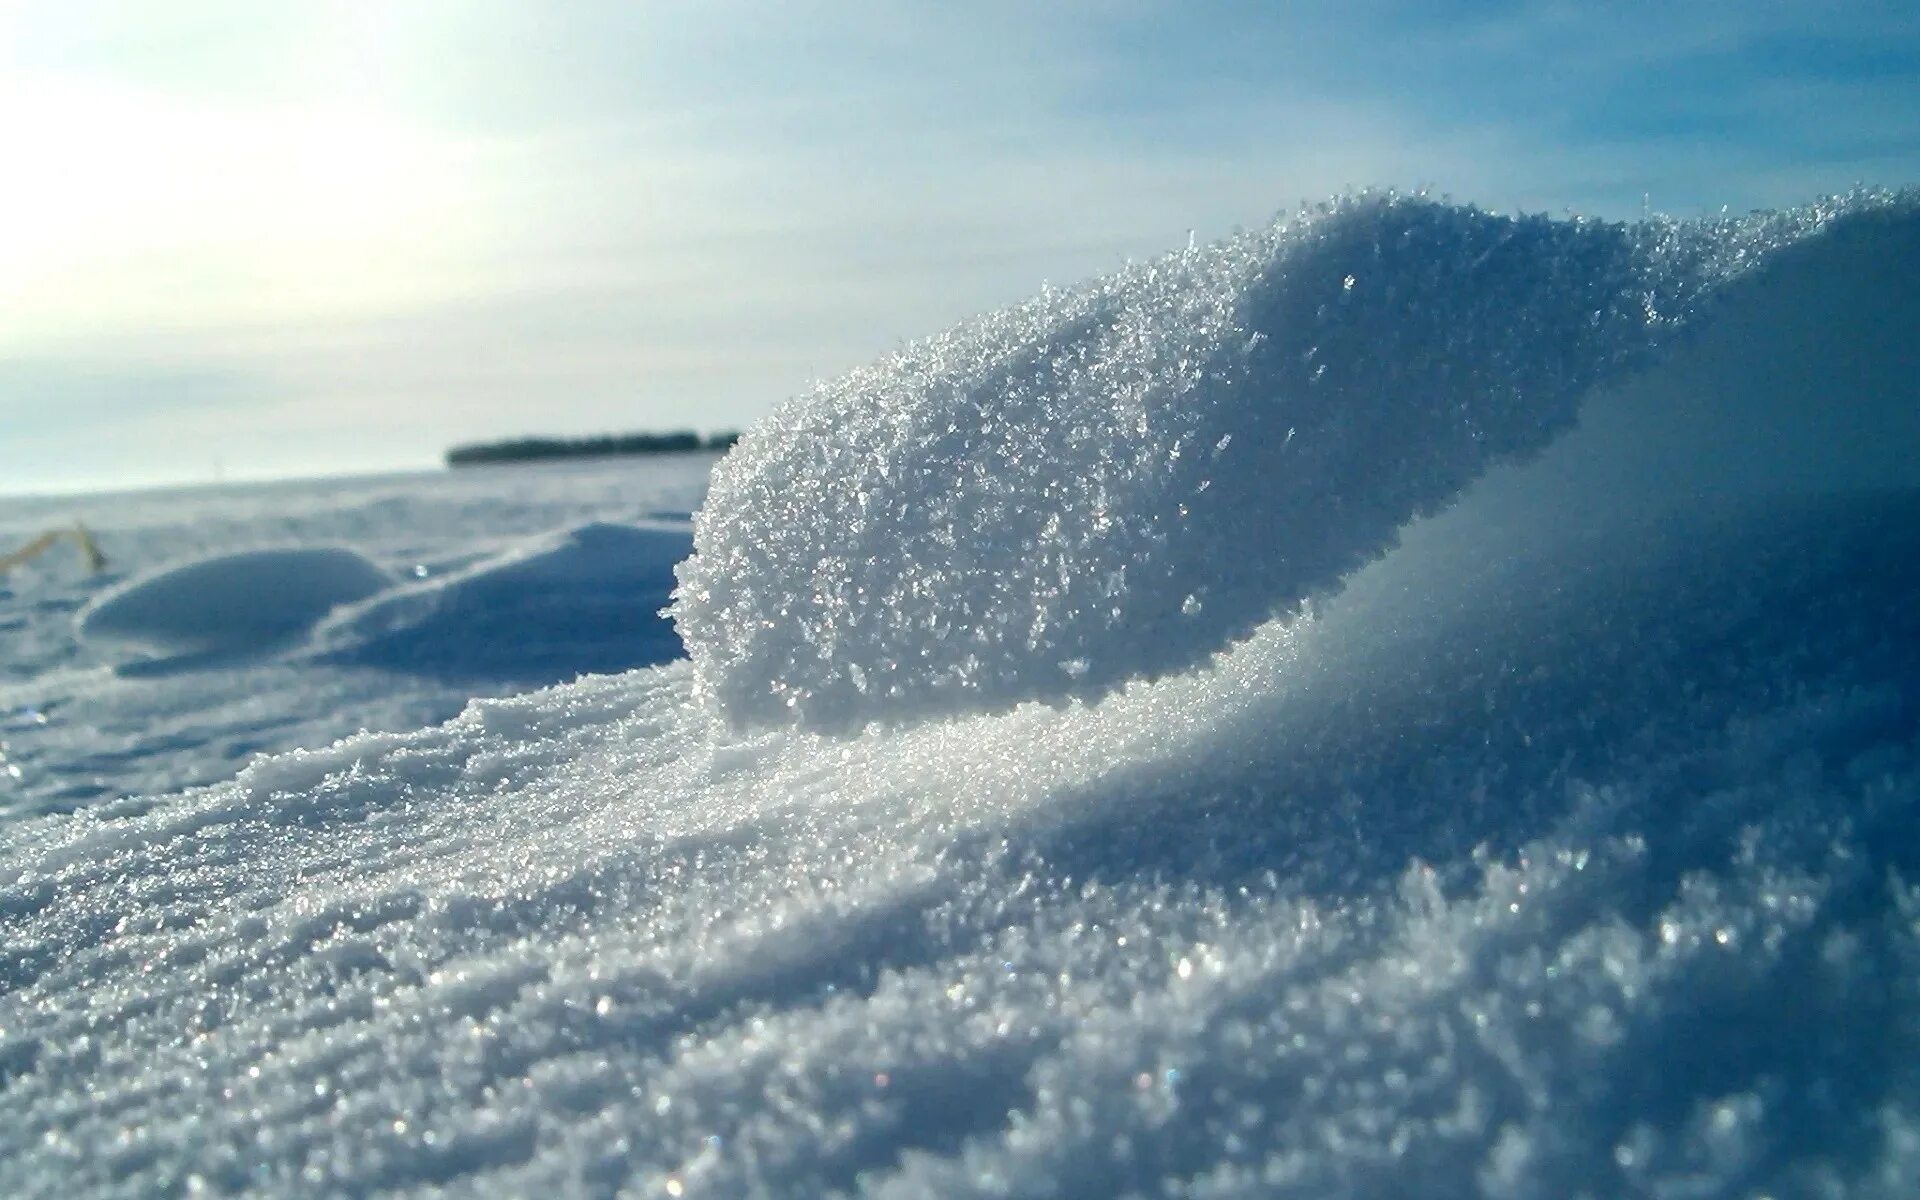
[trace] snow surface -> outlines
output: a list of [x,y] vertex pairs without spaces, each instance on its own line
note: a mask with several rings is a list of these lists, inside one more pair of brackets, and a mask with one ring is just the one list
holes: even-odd
[[[229,778],[256,754],[323,744],[361,729],[407,730],[449,718],[475,693],[505,691],[658,661],[678,645],[655,615],[672,580],[665,556],[686,552],[688,511],[704,497],[710,456],[651,462],[595,463],[403,477],[0,502],[0,542],[16,544],[42,529],[81,517],[96,531],[109,557],[109,573],[89,576],[77,555],[50,555],[0,581],[0,816],[48,811]],[[349,545],[389,575],[409,580],[328,617],[312,634],[246,650],[128,662],[123,648],[76,638],[74,615],[128,582],[264,548]],[[479,600],[499,605],[510,617],[476,610]],[[510,618],[513,638],[492,638]],[[205,621],[190,609],[180,619]]]
[[135,648],[165,657],[268,648],[308,629],[337,606],[361,600],[391,586],[392,579],[360,554],[346,548],[288,548],[244,552],[197,561],[132,580],[92,600],[76,618],[76,631],[85,641]]
[[1784,247],[1824,228],[1844,206],[1702,230],[1519,218],[1392,194],[1351,198],[1263,230],[1040,297],[919,344],[794,400],[759,425],[720,466],[674,608],[705,700],[735,728],[792,723],[829,730],[1064,697],[1097,697],[1129,679],[1188,669],[1277,613],[1295,611],[1391,544],[1399,526],[1440,506],[1492,464],[1530,454],[1573,425],[1582,396],[1648,359],[1724,287]]
[[[754,1196],[1912,1196],[1920,1161],[1920,485],[1912,449],[1920,228],[1911,199],[1879,196],[1769,222],[1634,230],[1667,260],[1750,267],[1663,365],[1586,395],[1583,425],[1525,465],[1497,470],[1297,618],[1206,631],[1208,662],[1175,671],[1162,648],[1103,643],[1122,662],[1080,701],[1019,671],[984,710],[916,722],[952,665],[936,648],[898,717],[836,693],[773,729],[749,688],[744,733],[715,718],[733,677],[698,659],[470,705],[450,723],[259,759],[219,786],[9,821],[0,841],[0,1192]],[[804,626],[827,578],[742,572],[768,619]],[[744,537],[769,495],[716,482],[700,537]],[[1261,556],[1290,554],[1294,527],[1247,516],[1247,537],[1210,543],[1257,574]],[[1412,398],[1367,407],[1377,443],[1398,448],[1434,427]],[[601,484],[552,472],[516,501],[570,529],[583,517],[558,496]],[[395,484],[382,521],[432,527],[438,480]],[[792,514],[818,526],[840,481],[793,470]],[[1027,569],[998,526],[954,526],[956,541]],[[274,671],[407,682],[429,677],[279,659]],[[1380,553],[1369,520],[1333,527],[1354,562]],[[750,435],[742,467],[772,459],[787,415]],[[215,671],[113,687],[207,687]],[[901,393],[904,424],[939,399]],[[918,594],[927,620],[951,598]],[[848,437],[873,429],[852,403]]]
[[533,540],[459,572],[375,597],[330,618],[315,637],[322,661],[377,666],[462,679],[551,683],[589,671],[612,672],[664,662],[684,655],[679,637],[658,610],[674,584],[674,566],[693,552],[690,522],[655,518],[643,522],[586,524],[545,539]]

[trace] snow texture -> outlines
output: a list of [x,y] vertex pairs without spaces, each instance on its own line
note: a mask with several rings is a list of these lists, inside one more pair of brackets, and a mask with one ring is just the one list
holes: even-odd
[[[217,786],[0,824],[0,1194],[1273,1197],[1855,1197],[1906,1200],[1920,1166],[1920,456],[1885,447],[1914,430],[1920,226],[1910,199],[1881,197],[1738,226],[1663,227],[1661,254],[1748,271],[1662,366],[1586,396],[1581,425],[1531,462],[1494,471],[1299,618],[1270,619],[1199,667],[1171,673],[1153,645],[1095,703],[1028,704],[845,732],[717,725],[704,662],[683,662],[470,705],[451,722],[261,759]],[[1233,562],[1292,551],[1254,520]],[[386,515],[428,519],[441,497],[423,482]],[[977,535],[1017,572],[1026,560],[990,525]],[[1827,439],[1800,452],[1763,425]],[[1388,408],[1380,444],[1403,442]],[[555,514],[531,489],[513,502]]]
[[1502,216],[1416,197],[1356,197],[1256,233],[1164,258],[982,318],[797,398],[759,425],[719,467],[673,609],[706,702],[736,729],[789,723],[829,730],[1042,700],[1098,696],[1129,680],[1191,668],[1276,613],[1296,611],[1388,546],[1407,519],[1435,510],[1491,464],[1529,454],[1572,426],[1583,395],[1646,360],[1720,286],[1832,219],[1831,209],[1712,230],[1656,222],[1636,227]]
[[[450,718],[474,695],[569,679],[585,671],[656,661],[678,642],[656,619],[672,581],[664,556],[686,551],[688,513],[704,497],[711,456],[668,460],[585,463],[84,497],[0,501],[0,540],[16,545],[36,531],[80,517],[94,529],[110,557],[110,571],[90,576],[76,556],[49,556],[0,580],[0,819],[226,780],[258,754],[323,744],[358,730],[408,730]],[[141,661],[116,644],[98,646],[75,637],[74,615],[105,592],[188,565],[257,549],[262,545],[351,545],[390,576],[409,581],[365,601],[386,616],[363,629],[365,645],[337,623],[365,610],[350,605],[308,634],[268,647]],[[631,524],[635,534],[603,536],[604,562],[588,565],[576,551],[570,583],[565,569],[572,529]],[[470,608],[481,594],[512,606],[511,636],[496,637],[505,622]],[[489,584],[486,564],[508,568],[528,558],[547,562],[551,579],[531,568]],[[393,653],[374,654],[382,633],[398,642]],[[419,623],[410,642],[398,637],[409,619]]]
[[381,595],[333,616],[315,636],[324,662],[385,668],[462,679],[509,680],[535,684],[558,682],[588,671],[613,672],[682,657],[680,638],[659,611],[674,584],[673,566],[691,553],[691,524],[656,519],[631,524],[590,523],[515,549],[461,571]]
[[363,599],[391,585],[392,579],[360,554],[345,548],[289,548],[243,552],[188,564],[132,581],[97,598],[77,617],[78,634],[89,642],[115,644],[169,656],[265,648],[303,632],[337,606]]

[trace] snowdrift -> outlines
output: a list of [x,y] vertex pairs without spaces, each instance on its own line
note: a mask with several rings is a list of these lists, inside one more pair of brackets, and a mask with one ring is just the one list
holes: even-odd
[[448,576],[389,592],[332,616],[315,635],[318,661],[492,682],[554,683],[588,672],[612,672],[664,662],[683,655],[678,635],[659,613],[674,587],[674,566],[691,552],[691,526],[683,520],[654,519],[631,524],[592,523],[533,541]]
[[[1420,201],[1373,200],[990,318],[802,399],[750,434],[717,476],[675,610],[694,660],[473,706],[448,725],[263,760],[221,787],[7,827],[0,861],[0,1191],[740,1196],[1910,1196],[1920,1150],[1920,487],[1885,440],[1911,429],[1920,241],[1911,197],[1864,196],[1770,219],[1625,228],[1509,221]],[[1824,439],[1783,477],[1791,445],[1746,426],[1788,417]],[[1537,452],[1585,406],[1591,424],[1468,488],[1487,466]],[[1748,447],[1727,464],[1648,443]]]
[[130,581],[93,600],[76,618],[76,631],[87,642],[125,647],[166,658],[265,649],[302,633],[338,605],[365,598],[391,585],[391,577],[353,550],[342,548],[293,548],[252,551],[193,562]]
[[791,723],[826,729],[1104,693],[1130,679],[1189,669],[1278,612],[1293,612],[1388,546],[1407,519],[1436,509],[1492,464],[1535,452],[1573,425],[1582,396],[1648,360],[1735,279],[1833,221],[1843,206],[1707,229],[1660,224],[1636,227],[1511,217],[1391,195],[1355,198],[1245,237],[1157,261],[981,319],[789,402],[718,466],[674,611],[706,701],[736,729]]
[[[97,579],[74,569],[35,571],[0,589],[0,831],[18,816],[70,811],[130,796],[154,796],[229,779],[256,756],[325,744],[360,730],[408,731],[450,719],[473,697],[649,662],[678,651],[678,639],[657,615],[673,583],[669,558],[689,552],[690,511],[704,496],[712,459],[634,464],[597,462],[350,480],[321,480],[89,497],[58,501],[0,501],[0,539],[12,543],[61,519],[85,518],[126,578],[146,578],[267,545],[344,546],[406,582],[331,612],[315,629],[252,647],[155,659],[117,643],[84,642],[75,636],[74,616],[120,579]],[[205,622],[203,593],[182,596],[187,617]],[[467,608],[480,596],[512,613],[493,617]],[[510,579],[487,582],[487,563],[513,573]],[[382,615],[356,628],[351,616]]]
[[87,604],[74,620],[79,637],[93,645],[147,655],[122,667],[140,673],[233,664],[240,655],[297,651],[299,657],[326,665],[368,667],[504,686],[549,684],[592,672],[609,672],[663,663],[684,653],[678,635],[660,613],[675,586],[674,565],[692,553],[690,519],[652,518],[625,524],[595,522],[528,540],[442,576],[397,586],[394,577],[351,549],[273,549],[218,556],[157,571],[115,587]]

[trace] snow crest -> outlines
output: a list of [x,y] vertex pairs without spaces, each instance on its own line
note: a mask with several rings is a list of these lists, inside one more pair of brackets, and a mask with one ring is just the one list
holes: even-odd
[[1573,425],[1584,394],[1643,363],[1713,288],[1832,218],[1836,205],[1718,227],[1512,218],[1417,197],[1357,196],[1271,228],[1131,268],[976,320],[796,398],[750,433],[716,471],[672,612],[695,664],[699,695],[737,729],[789,723],[824,730],[1107,693],[1126,681],[1191,668],[1276,613],[1300,608],[1387,547],[1407,519],[1436,509],[1492,464],[1533,453]]

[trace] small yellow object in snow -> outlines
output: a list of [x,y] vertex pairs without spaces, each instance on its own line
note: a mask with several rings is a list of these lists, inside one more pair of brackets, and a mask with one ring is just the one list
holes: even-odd
[[89,569],[96,572],[104,568],[106,560],[89,532],[82,523],[76,522],[72,528],[51,530],[42,534],[11,554],[0,555],[0,573],[27,562],[45,552],[62,539],[70,539],[77,545],[87,561]]

